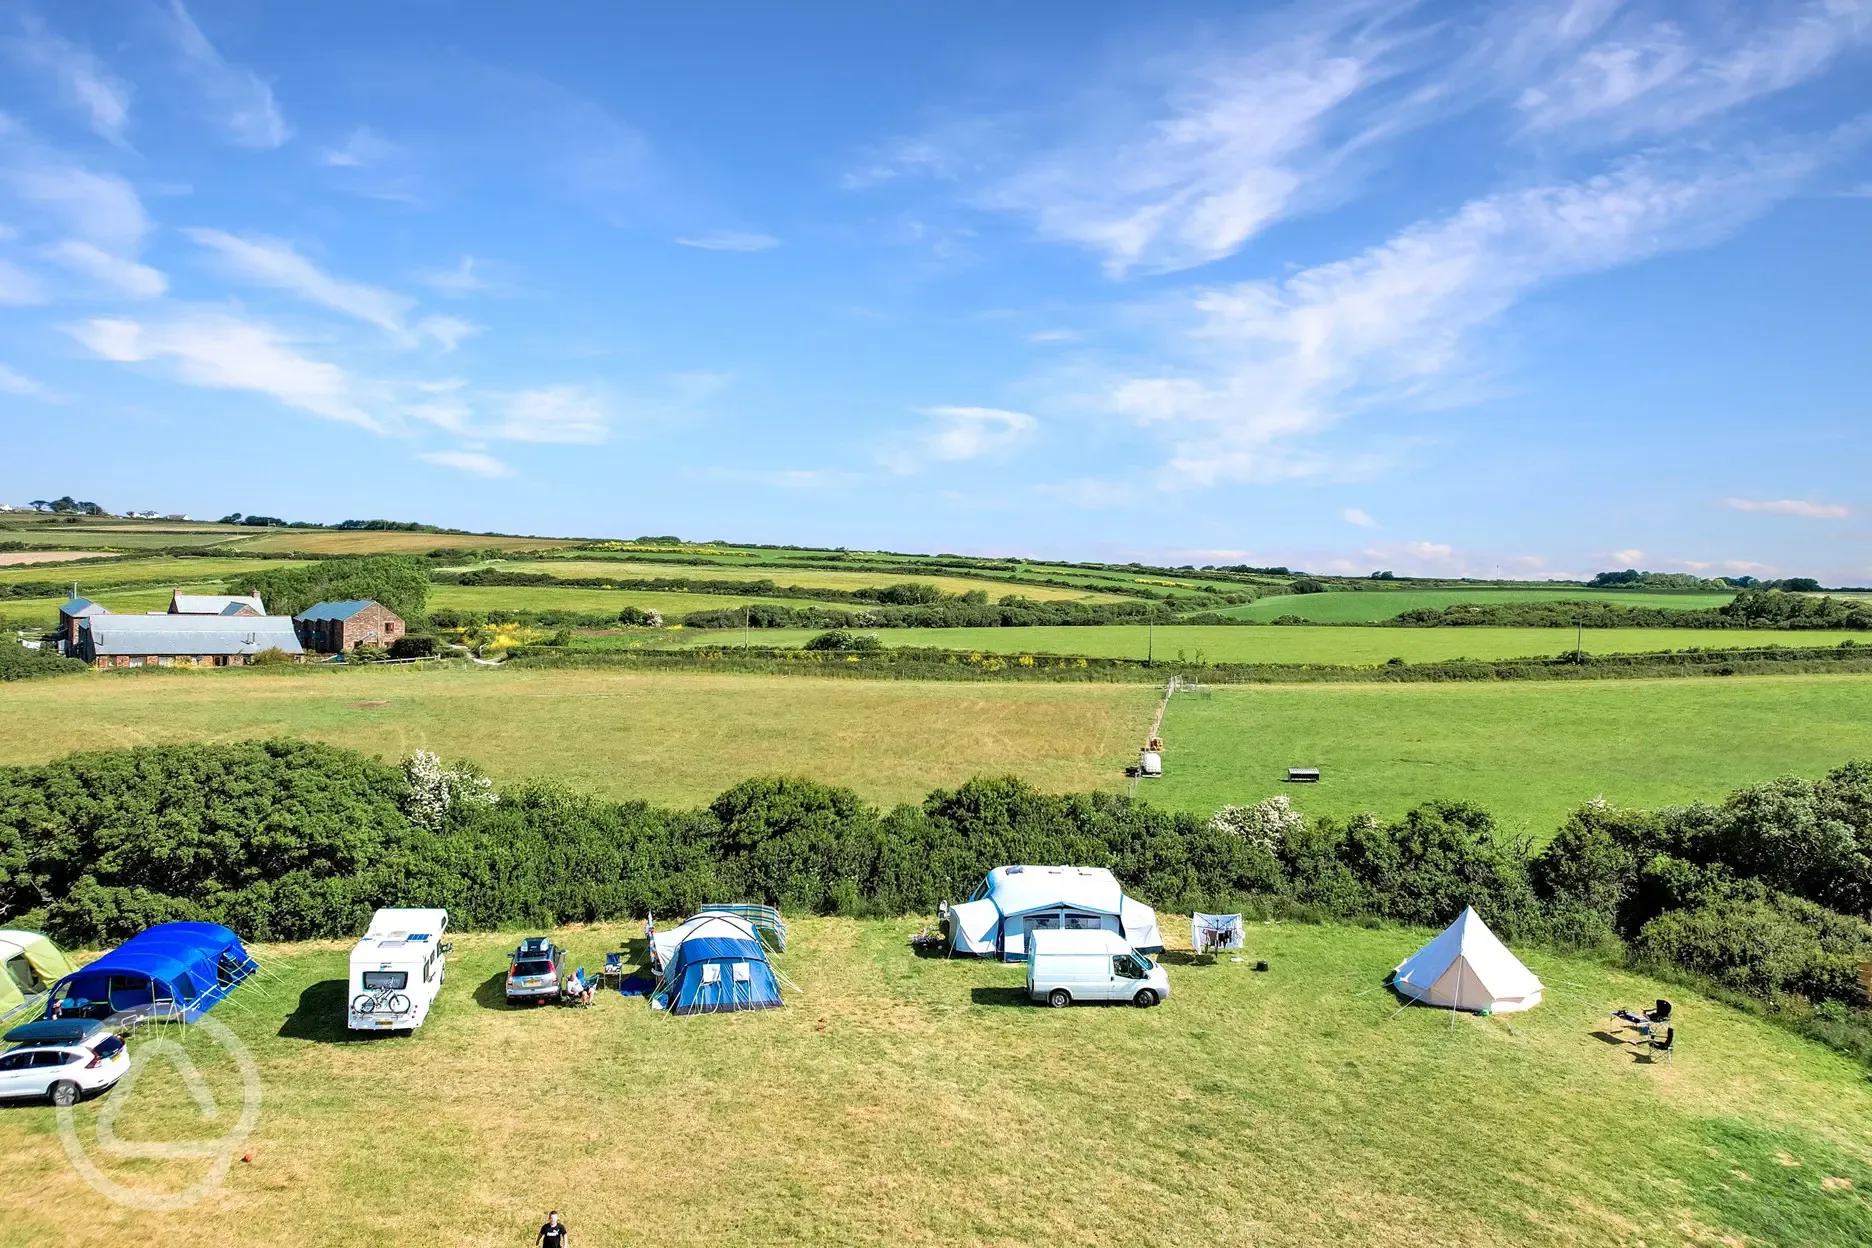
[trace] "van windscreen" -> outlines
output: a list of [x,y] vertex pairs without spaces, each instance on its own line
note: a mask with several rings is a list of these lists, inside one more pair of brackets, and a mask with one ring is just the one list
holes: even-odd
[[362,986],[366,991],[389,990],[404,990],[407,986],[409,974],[405,971],[365,971],[362,976]]

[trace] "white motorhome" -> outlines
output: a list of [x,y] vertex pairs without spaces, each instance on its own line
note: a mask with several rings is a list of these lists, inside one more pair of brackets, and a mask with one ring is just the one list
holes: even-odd
[[1086,1001],[1129,1002],[1140,1007],[1151,1007],[1169,997],[1168,977],[1163,968],[1135,949],[1115,931],[1092,929],[1079,930],[1039,929],[1027,934],[1028,997],[1059,1008]]
[[1071,866],[1012,865],[994,868],[968,901],[949,907],[943,913],[943,930],[953,953],[999,957],[1008,962],[1025,958],[1027,937],[1036,930],[1102,930],[1116,933],[1141,953],[1161,952],[1163,944],[1153,909],[1125,895],[1110,869]]
[[422,1024],[445,979],[445,958],[451,947],[443,938],[449,918],[445,909],[381,909],[374,914],[367,932],[350,954],[347,1020],[349,1029],[364,1031],[411,1031]]

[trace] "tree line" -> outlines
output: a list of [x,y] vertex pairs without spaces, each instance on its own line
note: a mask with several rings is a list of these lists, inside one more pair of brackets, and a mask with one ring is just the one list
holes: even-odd
[[539,782],[497,792],[469,768],[450,771],[421,755],[399,768],[335,746],[280,740],[235,744],[150,747],[74,755],[42,766],[0,768],[0,923],[44,928],[69,945],[98,946],[165,919],[214,919],[257,941],[353,936],[380,905],[445,906],[462,929],[611,920],[653,912],[672,916],[721,900],[764,901],[788,912],[899,916],[967,897],[990,867],[1017,862],[1107,866],[1133,894],[1164,910],[1238,910],[1303,919],[1384,920],[1435,927],[1472,904],[1509,940],[1542,942],[1701,978],[1872,1055],[1872,1022],[1856,972],[1872,953],[1872,763],[1849,763],[1819,780],[1787,778],[1738,790],[1718,804],[1635,812],[1593,801],[1575,811],[1542,849],[1500,837],[1486,811],[1461,801],[1428,802],[1398,818],[1303,818],[1279,798],[1204,818],[1105,793],[1045,794],[1014,778],[978,779],[884,811],[847,790],[797,778],[749,779],[696,810],[604,799]]

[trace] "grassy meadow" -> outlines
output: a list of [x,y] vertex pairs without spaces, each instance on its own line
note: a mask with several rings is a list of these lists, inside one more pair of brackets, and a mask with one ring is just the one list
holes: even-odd
[[[927,682],[590,669],[481,670],[385,668],[124,672],[10,684],[0,690],[0,763],[42,762],[74,748],[297,735],[396,759],[420,748],[476,762],[504,784],[544,776],[608,796],[693,806],[752,775],[795,774],[849,786],[876,803],[920,800],[928,790],[987,774],[1018,774],[1048,791],[1119,789],[1152,720],[1162,690],[1151,685]],[[1262,686],[1176,697],[1165,718],[1167,777],[1142,789],[1147,801],[1200,813],[1286,791],[1305,811],[1394,815],[1428,798],[1465,798],[1486,806],[1505,830],[1546,838],[1569,809],[1598,795],[1633,806],[1717,799],[1733,788],[1790,772],[1816,776],[1852,757],[1872,757],[1872,677],[1772,676],[1690,680]],[[1288,765],[1324,766],[1325,784],[1296,788],[1281,783]]]
[[1460,603],[1491,604],[1590,600],[1614,605],[1672,610],[1693,610],[1721,607],[1733,599],[1733,593],[1663,592],[1600,590],[1574,588],[1446,588],[1415,590],[1333,591],[1319,594],[1274,596],[1219,612],[1224,615],[1266,621],[1288,614],[1319,623],[1363,623],[1390,619],[1406,611],[1424,608],[1440,609]]
[[[795,984],[780,1011],[675,1020],[611,992],[586,1009],[506,1009],[498,985],[517,933],[456,935],[448,982],[428,1024],[412,1037],[349,1041],[342,1027],[346,949],[335,943],[261,949],[273,982],[245,988],[215,1012],[256,1060],[264,1095],[257,1125],[224,1184],[196,1208],[168,1214],[127,1209],[96,1197],[67,1161],[50,1107],[0,1109],[1,1223],[6,1243],[217,1245],[406,1244],[477,1248],[528,1243],[548,1208],[559,1209],[580,1244],[799,1244],[1530,1245],[1743,1244],[1811,1248],[1865,1244],[1872,1235],[1872,1090],[1861,1067],[1725,1006],[1593,963],[1522,951],[1549,991],[1531,1013],[1482,1019],[1398,1004],[1381,981],[1428,933],[1390,928],[1255,926],[1244,954],[1273,969],[1167,955],[1173,995],[1157,1010],[1088,1006],[1058,1012],[1026,1004],[1020,966],[913,956],[904,940],[913,923],[799,919],[780,967]],[[222,1110],[207,1126],[169,1059],[156,1055],[119,1108],[115,1132],[125,1142],[215,1138],[241,1100],[231,1061],[199,1029],[176,1037]],[[1665,995],[1675,1000],[1679,1051],[1670,1064],[1641,1063],[1608,1027],[1608,1010]],[[143,1191],[176,1191],[201,1177],[207,1162],[99,1159],[108,1178]],[[593,967],[636,932],[622,925],[559,932],[574,961]],[[102,1100],[75,1111],[76,1134],[94,1155]],[[1186,944],[1187,924],[1165,915],[1165,935]]]
[[[919,646],[988,653],[1073,655],[1142,659],[1152,652],[1159,662],[1272,663],[1379,665],[1396,656],[1413,663],[1465,658],[1485,661],[1571,653],[1575,646],[1574,630],[1547,628],[1413,628],[1338,626],[1294,626],[1168,625],[1148,629],[1142,624],[995,628],[891,628],[874,630],[884,646]],[[1678,629],[1586,629],[1583,648],[1590,654],[1613,654],[1696,648],[1721,649],[1775,645],[1806,648],[1837,645],[1845,639],[1872,645],[1872,636],[1862,632]],[[754,632],[753,644],[797,648],[816,634],[815,630],[773,629]],[[674,639],[685,645],[740,645],[742,635],[736,630],[685,631]]]
[[471,565],[523,573],[545,573],[566,578],[611,577],[622,579],[668,577],[751,582],[769,580],[782,587],[846,590],[877,588],[909,581],[934,586],[946,594],[960,595],[975,591],[987,592],[992,599],[1014,592],[1039,601],[1125,601],[1120,595],[953,576],[854,571],[806,567],[759,565],[748,567],[566,557],[547,560],[495,561]]
[[496,610],[550,612],[616,612],[627,606],[657,611],[672,622],[691,612],[736,608],[746,603],[799,608],[823,607],[829,604],[813,600],[680,592],[547,587],[473,586],[438,584],[430,587],[428,606],[430,610],[453,609],[483,611]]
[[38,762],[77,748],[292,735],[342,744],[394,761],[419,748],[474,761],[503,783],[550,776],[587,791],[681,805],[699,804],[751,775],[796,774],[850,787],[876,802],[919,801],[931,788],[956,785],[975,775],[1017,773],[1052,791],[1122,787],[1122,767],[1151,720],[1158,692],[1148,685],[1073,685],[805,679],[696,673],[377,669],[165,671],[97,674],[0,686],[0,762]]
[[[1872,759],[1872,676],[1767,676],[1730,679],[1238,687],[1173,697],[1164,719],[1165,777],[1146,784],[1143,795],[1154,803],[1198,812],[1284,793],[1303,811],[1343,816],[1366,811],[1391,816],[1433,797],[1470,800],[1489,810],[1506,833],[1546,840],[1569,810],[1597,796],[1634,808],[1719,799],[1734,788],[1789,773],[1816,776],[1850,759]],[[1319,785],[1286,785],[1288,766],[1320,766]]]

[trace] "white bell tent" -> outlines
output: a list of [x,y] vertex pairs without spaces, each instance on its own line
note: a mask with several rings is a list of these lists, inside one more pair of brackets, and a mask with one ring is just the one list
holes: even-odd
[[1451,925],[1396,968],[1393,983],[1399,993],[1427,1004],[1469,1012],[1504,1013],[1528,1010],[1542,1001],[1542,983],[1500,941],[1473,908],[1467,908]]

